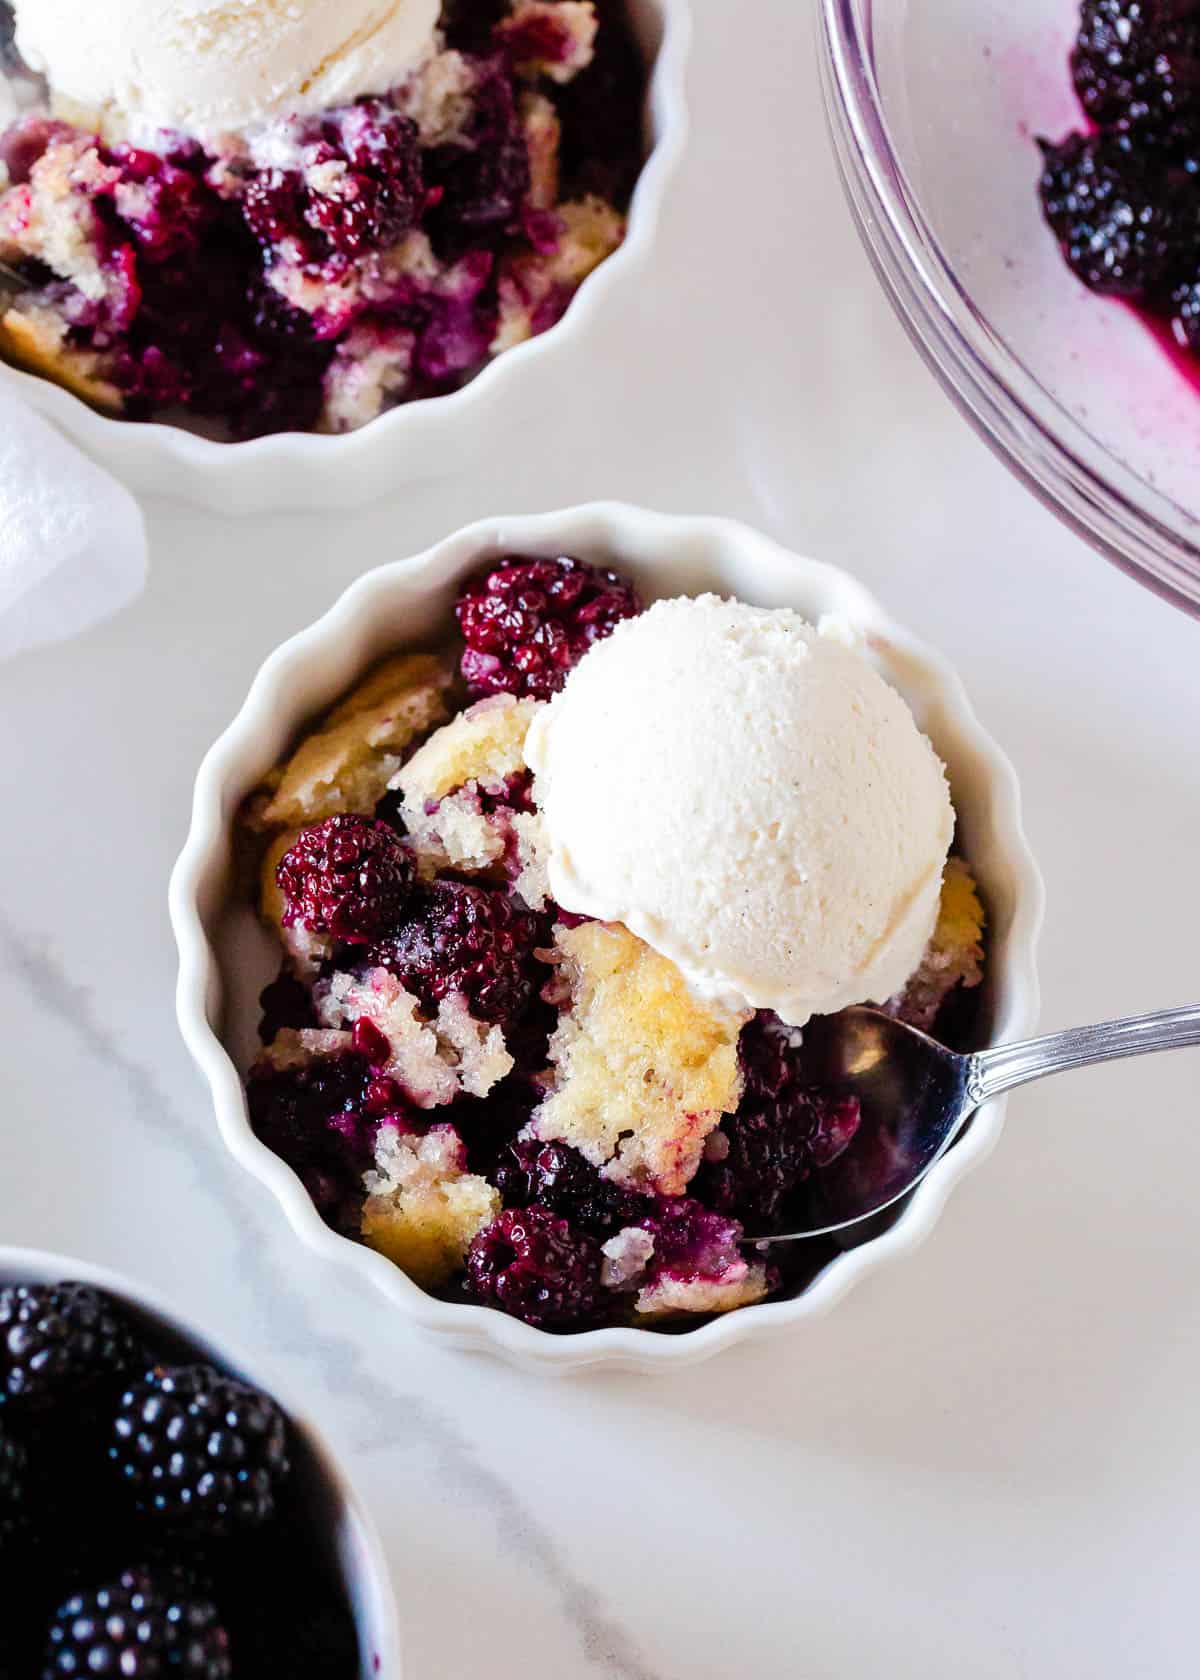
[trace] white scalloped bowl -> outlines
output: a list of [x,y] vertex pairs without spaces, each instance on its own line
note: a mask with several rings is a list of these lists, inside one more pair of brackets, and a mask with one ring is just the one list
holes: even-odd
[[683,154],[687,131],[685,71],[691,35],[691,0],[628,0],[632,19],[650,69],[646,119],[649,151],[631,201],[627,234],[622,246],[583,282],[560,322],[543,334],[500,354],[459,391],[399,405],[355,432],[335,437],[289,432],[243,442],[215,441],[178,425],[114,419],[101,414],[54,383],[0,362],[0,377],[132,489],[147,494],[173,496],[222,513],[280,512],[354,507],[395,492],[406,483],[462,471],[473,450],[482,453],[491,427],[502,425],[505,394],[526,369],[603,330],[606,299],[613,290],[638,285],[653,261],[663,203]]
[[746,527],[727,520],[665,516],[617,504],[597,504],[545,515],[485,519],[419,555],[367,573],[318,622],[279,648],[262,667],[238,716],[207,755],[197,777],[191,832],[173,875],[169,902],[181,959],[176,1003],[183,1035],[210,1084],[222,1136],[238,1160],[272,1191],[306,1244],[376,1286],[392,1310],[458,1347],[496,1350],[529,1369],[570,1370],[599,1364],[648,1370],[696,1361],[737,1342],[796,1331],[802,1321],[828,1309],[857,1279],[914,1247],[931,1230],[951,1187],[989,1152],[1001,1129],[1002,1104],[988,1104],[882,1233],[837,1255],[797,1297],[754,1306],[677,1335],[636,1328],[606,1328],[564,1337],[541,1332],[489,1308],[439,1300],[421,1289],[378,1253],[334,1233],[322,1223],[294,1172],[258,1140],[250,1129],[241,1074],[256,1053],[257,994],[278,969],[278,948],[234,885],[234,825],[239,806],[316,713],[328,706],[385,652],[444,639],[458,580],[489,556],[509,552],[574,555],[626,569],[648,598],[712,590],[768,607],[791,606],[811,619],[837,612],[860,629],[882,671],[904,694],[947,765],[966,852],[978,873],[989,905],[992,938],[985,1005],[988,1038],[1010,1040],[1032,1032],[1039,1002],[1034,957],[1043,899],[1041,880],[1022,832],[1017,782],[1010,764],[976,720],[960,682],[945,662],[900,628],[855,580],[831,566],[800,558]]
[[64,1256],[42,1251],[0,1245],[0,1286],[77,1281],[102,1290],[119,1299],[148,1328],[184,1343],[194,1355],[273,1395],[289,1418],[298,1447],[297,1472],[303,1477],[315,1520],[328,1535],[332,1558],[343,1576],[358,1631],[361,1651],[361,1680],[400,1680],[401,1666],[397,1611],[381,1540],[359,1497],[325,1441],[273,1382],[265,1380],[250,1360],[178,1314],[153,1293],[114,1272]]

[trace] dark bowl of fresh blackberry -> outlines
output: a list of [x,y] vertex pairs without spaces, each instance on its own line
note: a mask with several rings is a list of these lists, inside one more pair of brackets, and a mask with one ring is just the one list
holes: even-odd
[[866,0],[821,0],[824,86],[841,173],[860,232],[894,307],[949,394],[995,450],[1038,497],[1109,559],[1177,605],[1200,612],[1200,448],[1196,423],[1200,391],[1200,2],[1185,0],[1015,0],[1003,7],[928,0],[902,8]]
[[54,1256],[0,1249],[0,1571],[0,1675],[22,1680],[112,1675],[141,1680],[348,1680],[397,1672],[394,1615],[377,1541],[352,1492],[319,1440],[215,1346],[120,1281]]

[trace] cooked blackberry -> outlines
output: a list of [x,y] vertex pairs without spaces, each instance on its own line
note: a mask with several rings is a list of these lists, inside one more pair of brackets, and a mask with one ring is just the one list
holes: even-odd
[[1194,121],[1200,89],[1200,7],[1195,0],[1082,0],[1079,31],[1071,58],[1075,87],[1087,113],[1097,125],[1148,125],[1164,138],[1178,136]]
[[608,1236],[623,1226],[636,1224],[648,1212],[649,1202],[607,1179],[577,1150],[564,1143],[530,1139],[511,1142],[492,1178],[508,1207],[525,1207],[538,1202],[566,1219],[577,1228],[597,1236]]
[[125,1571],[119,1578],[96,1589],[77,1593],[60,1605],[49,1627],[42,1680],[110,1676],[131,1680],[232,1680],[233,1671],[228,1638],[214,1605],[202,1596],[177,1571],[155,1572],[139,1568]]
[[459,598],[455,612],[466,646],[461,661],[462,674],[474,698],[501,692],[547,700],[562,687],[569,672],[593,643],[608,635],[617,623],[640,612],[641,606],[632,585],[618,574],[569,557],[538,559],[512,556],[468,581]]
[[440,878],[414,904],[413,914],[386,939],[370,947],[368,963],[386,968],[432,1012],[443,998],[458,992],[478,1019],[515,1026],[532,1002],[539,977],[533,953],[544,933],[543,921],[501,889]]
[[377,936],[404,914],[415,878],[415,864],[412,853],[386,824],[355,815],[339,814],[303,831],[276,867],[276,880],[285,902],[284,926],[301,924],[314,933],[330,933],[336,940],[362,944]]
[[92,1389],[128,1371],[138,1358],[138,1341],[120,1306],[100,1291],[77,1282],[52,1285],[14,1285],[0,1291],[0,1408],[10,1407],[17,1412],[40,1411],[62,1401],[77,1407]]
[[572,198],[595,192],[623,207],[632,193],[643,159],[641,52],[635,37],[626,0],[597,0],[596,8],[600,21],[592,64],[566,84],[554,89],[552,95],[562,122],[561,166],[564,192]]
[[483,236],[515,230],[530,184],[529,159],[512,82],[501,58],[481,60],[471,119],[463,137],[431,149],[425,155],[425,174],[433,193],[427,224],[436,247],[450,255]]
[[122,1395],[115,1421],[109,1455],[138,1508],[181,1534],[198,1537],[221,1537],[262,1527],[274,1514],[277,1494],[290,1472],[287,1427],[281,1411],[268,1396],[203,1364],[174,1368],[157,1367]]
[[300,1030],[316,1028],[319,1024],[310,990],[285,967],[276,979],[263,989],[259,999],[261,1013],[259,1036],[262,1044],[270,1044],[282,1029]]
[[467,1257],[467,1289],[479,1303],[496,1307],[533,1326],[552,1330],[579,1328],[597,1314],[600,1298],[601,1250],[594,1238],[573,1228],[547,1208],[535,1205],[523,1210],[507,1209],[474,1239]]
[[[416,126],[384,99],[364,98],[314,118],[298,134],[305,170],[268,169],[252,181],[243,201],[243,215],[256,238],[268,249],[291,240],[313,265],[331,265],[335,275],[346,261],[395,244],[420,216],[425,196]],[[312,183],[333,180],[332,191],[320,190]]]
[[1171,290],[1171,275],[1194,264],[1200,245],[1200,199],[1194,179],[1153,153],[1145,153],[1128,134],[1072,134],[1059,146],[1040,140],[1044,161],[1040,191],[1045,215],[1071,268],[1090,290],[1138,302],[1150,301]]
[[251,1126],[262,1142],[296,1171],[322,1218],[335,1230],[357,1232],[364,1194],[361,1176],[372,1164],[379,1119],[402,1101],[391,1081],[376,1079],[366,1055],[349,1053],[319,1058],[309,1064],[273,1070],[265,1064],[251,1074],[246,1086]]
[[770,1012],[761,1012],[744,1030],[738,1047],[745,1085],[737,1113],[726,1118],[708,1141],[705,1158],[692,1185],[692,1193],[710,1207],[756,1230],[768,1230],[777,1222],[790,1195],[811,1172],[832,1163],[851,1142],[861,1121],[857,1103],[844,1103],[806,1085],[795,1035]]
[[1195,270],[1200,249],[1200,199],[1195,178],[1150,149],[1142,148],[1130,134],[1072,135],[1060,145],[1040,141],[1044,162],[1039,189],[1046,218],[1059,240],[1067,263],[1089,289],[1136,302],[1153,301],[1171,293],[1173,276]]

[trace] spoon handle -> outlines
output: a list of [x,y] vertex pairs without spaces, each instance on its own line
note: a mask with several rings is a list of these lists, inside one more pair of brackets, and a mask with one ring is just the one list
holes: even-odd
[[1192,1005],[1069,1030],[1022,1043],[1003,1046],[978,1054],[971,1059],[970,1090],[976,1101],[981,1103],[1007,1090],[1048,1075],[1105,1061],[1182,1047],[1200,1045],[1200,1005]]

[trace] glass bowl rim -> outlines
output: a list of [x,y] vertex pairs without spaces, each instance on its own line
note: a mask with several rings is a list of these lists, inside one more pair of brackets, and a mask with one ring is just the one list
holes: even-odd
[[1090,545],[1131,576],[1187,612],[1200,616],[1200,521],[1118,459],[1045,388],[973,302],[925,216],[890,129],[874,65],[872,0],[819,0],[822,83],[838,166],[856,225],[884,290],[920,352],[952,399],[996,453],[1036,496]]

